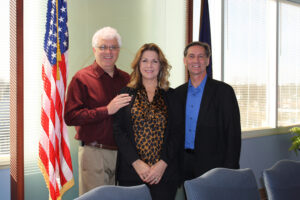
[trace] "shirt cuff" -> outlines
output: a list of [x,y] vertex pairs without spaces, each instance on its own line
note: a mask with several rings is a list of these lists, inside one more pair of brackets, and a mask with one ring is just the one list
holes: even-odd
[[109,116],[108,113],[107,107],[105,106],[101,107],[96,108],[96,113],[98,118],[105,118]]

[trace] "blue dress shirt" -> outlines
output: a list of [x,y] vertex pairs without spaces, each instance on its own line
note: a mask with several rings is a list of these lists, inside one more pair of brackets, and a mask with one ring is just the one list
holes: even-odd
[[204,89],[206,83],[207,77],[206,75],[205,77],[199,86],[196,88],[192,85],[191,80],[190,81],[189,79],[187,96],[186,105],[185,132],[185,149],[194,149],[195,136],[199,111],[200,111],[200,107]]

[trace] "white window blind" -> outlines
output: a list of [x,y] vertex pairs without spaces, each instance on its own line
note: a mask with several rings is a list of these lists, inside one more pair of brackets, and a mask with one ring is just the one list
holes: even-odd
[[279,6],[280,21],[279,44],[279,63],[278,86],[278,126],[286,126],[291,125],[300,124],[300,4],[285,2],[287,1],[282,1]]
[[9,74],[10,68],[10,58],[9,51],[10,53],[9,42],[9,0],[0,0],[0,25],[1,29],[0,34],[0,58],[1,62],[0,69],[0,165],[5,165],[9,164],[10,146],[10,82],[9,84],[10,78],[10,72]]
[[276,8],[272,4],[273,1],[251,0],[239,0],[231,1],[227,0],[225,4],[224,47],[224,81],[231,85],[234,89],[238,100],[241,116],[241,123],[243,131],[272,127],[272,117],[275,116],[272,112],[274,102],[275,92],[272,93],[275,83],[271,84],[274,71],[270,70],[275,65],[276,49],[274,45],[276,42],[276,29],[275,22],[271,21],[276,19]]

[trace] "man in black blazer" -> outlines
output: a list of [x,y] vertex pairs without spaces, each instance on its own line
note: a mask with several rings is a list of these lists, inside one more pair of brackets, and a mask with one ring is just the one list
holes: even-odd
[[189,73],[190,78],[188,82],[176,88],[175,92],[178,102],[178,122],[174,128],[183,132],[185,136],[183,152],[182,153],[183,158],[182,167],[184,180],[189,180],[195,178],[212,169],[218,167],[222,167],[235,169],[239,168],[239,162],[241,146],[241,133],[240,116],[238,104],[233,88],[228,84],[210,78],[207,75],[206,69],[209,63],[211,52],[209,45],[201,42],[192,42],[185,47],[184,54],[184,63]]

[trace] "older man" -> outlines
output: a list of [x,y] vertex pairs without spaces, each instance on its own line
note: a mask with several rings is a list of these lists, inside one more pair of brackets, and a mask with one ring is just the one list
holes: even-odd
[[79,175],[79,194],[81,195],[90,190],[98,186],[105,185],[110,185],[115,183],[115,171],[117,152],[117,148],[113,138],[112,115],[121,108],[129,104],[131,97],[127,94],[117,95],[120,89],[124,87],[129,82],[129,75],[125,72],[117,68],[115,64],[118,58],[121,45],[121,38],[117,31],[110,27],[104,27],[96,32],[92,39],[92,45],[95,58],[94,63],[78,71],[74,76],[68,87],[67,97],[64,116],[66,124],[72,126],[76,126],[76,134],[75,139],[82,141],[78,151]]

